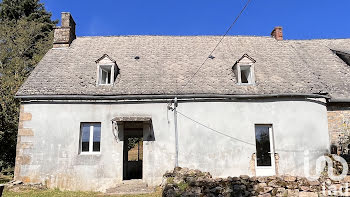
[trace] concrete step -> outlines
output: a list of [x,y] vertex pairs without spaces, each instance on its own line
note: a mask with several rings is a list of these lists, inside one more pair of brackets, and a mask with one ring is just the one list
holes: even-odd
[[128,181],[124,181],[120,184],[117,184],[115,187],[107,189],[106,192],[106,194],[112,195],[116,194],[120,195],[121,194],[143,194],[155,192],[155,188],[154,187],[150,187],[145,183],[141,181],[143,180],[126,180]]

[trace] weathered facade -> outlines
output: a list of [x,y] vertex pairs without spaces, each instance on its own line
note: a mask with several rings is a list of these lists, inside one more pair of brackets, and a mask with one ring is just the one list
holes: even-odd
[[350,147],[349,146],[350,142],[348,137],[350,133],[350,108],[349,104],[345,103],[338,103],[330,105],[327,107],[328,111],[328,121],[330,137],[332,149],[333,152],[339,154],[349,154]]
[[62,13],[62,28],[67,30],[56,29],[54,48],[47,53],[18,92],[16,96],[22,100],[18,136],[15,179],[27,182],[40,182],[52,187],[73,190],[89,190],[102,191],[130,179],[141,179],[149,185],[159,185],[165,172],[176,165],[208,171],[215,177],[246,175],[302,175],[304,171],[304,160],[307,155],[311,162],[330,151],[330,146],[335,140],[345,120],[349,119],[347,101],[350,97],[350,66],[332,50],[343,51],[350,43],[350,39],[328,40],[283,40],[282,28],[275,29],[272,37],[228,36],[200,70],[196,72],[204,57],[220,38],[216,36],[145,36],[75,37],[75,24],[69,13]]

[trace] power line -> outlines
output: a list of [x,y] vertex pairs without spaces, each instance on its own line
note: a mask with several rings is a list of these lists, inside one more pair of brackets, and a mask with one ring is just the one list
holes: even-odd
[[[186,118],[202,126],[219,134],[241,142],[246,144],[256,146],[256,144],[255,144],[241,140],[237,138],[231,136],[219,131],[209,127],[210,126],[203,125],[205,124],[201,123],[178,111],[177,112],[177,113]],[[306,150],[302,149],[295,150],[279,149],[275,149],[276,152],[292,152],[294,153],[299,152],[303,152]],[[322,153],[325,151],[319,150],[308,150],[309,152],[316,153]]]
[[227,30],[220,40],[211,52],[206,58],[202,64],[200,65],[196,71],[191,77],[188,81],[182,88],[185,88],[193,78],[199,71],[201,68],[212,55],[213,53],[222,41],[224,38],[228,33],[239,18],[246,8],[250,2],[252,0],[248,0],[243,8],[233,22]]
[[177,113],[190,120],[204,127],[217,133],[225,136],[235,140],[249,145],[253,145],[255,148],[255,144],[241,140],[237,138],[233,137],[222,132],[218,131],[203,124],[187,116],[179,111],[177,111]]

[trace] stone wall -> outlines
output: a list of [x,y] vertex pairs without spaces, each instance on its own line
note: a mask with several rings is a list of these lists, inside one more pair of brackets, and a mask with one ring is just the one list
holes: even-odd
[[15,180],[20,180],[24,182],[29,182],[36,181],[38,180],[32,180],[28,177],[22,176],[20,176],[20,172],[23,165],[27,165],[31,163],[31,159],[32,159],[31,155],[26,153],[28,149],[32,149],[33,145],[33,144],[29,139],[33,137],[34,133],[33,129],[29,128],[28,129],[25,125],[26,123],[32,120],[32,114],[24,111],[24,107],[22,104],[20,107],[20,114],[19,118],[17,139],[16,154],[14,177]]
[[218,178],[214,178],[207,172],[202,172],[198,170],[191,170],[187,168],[178,168],[171,172],[167,172],[164,176],[163,183],[164,188],[163,192],[163,196],[169,197],[178,196],[262,196],[266,197],[271,196],[327,196],[331,195],[350,196],[350,193],[347,191],[349,186],[350,176],[341,181],[333,181],[327,177],[322,177],[316,180],[309,180],[303,177],[289,176],[252,177],[244,175],[238,177]]
[[347,146],[348,144],[346,137],[350,134],[350,105],[342,104],[338,104],[336,105],[332,105],[327,107],[328,113],[328,125],[330,137],[331,145],[332,146],[337,148],[339,154],[344,154],[344,152],[340,153],[341,148],[343,148],[345,152],[345,153],[349,150]]

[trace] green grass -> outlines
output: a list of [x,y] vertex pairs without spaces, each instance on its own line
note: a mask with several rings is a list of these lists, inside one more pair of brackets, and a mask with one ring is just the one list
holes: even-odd
[[61,196],[78,197],[82,197],[84,196],[89,197],[98,196],[98,193],[90,192],[74,192],[68,191],[50,190],[32,190],[15,192],[11,191],[5,190],[3,194],[4,197],[46,197],[50,196],[55,197]]
[[[3,192],[3,197],[96,197],[94,196],[100,197],[105,196],[109,196],[102,193],[94,192],[81,192],[65,191],[61,191],[57,189],[37,190],[33,189],[20,191],[10,191],[5,189],[4,194]],[[131,195],[118,195],[118,197],[160,197],[161,195],[161,190],[159,189],[154,193],[149,194]]]
[[188,187],[189,185],[188,184],[184,182],[180,182],[178,185],[178,186],[181,191],[185,191]]

